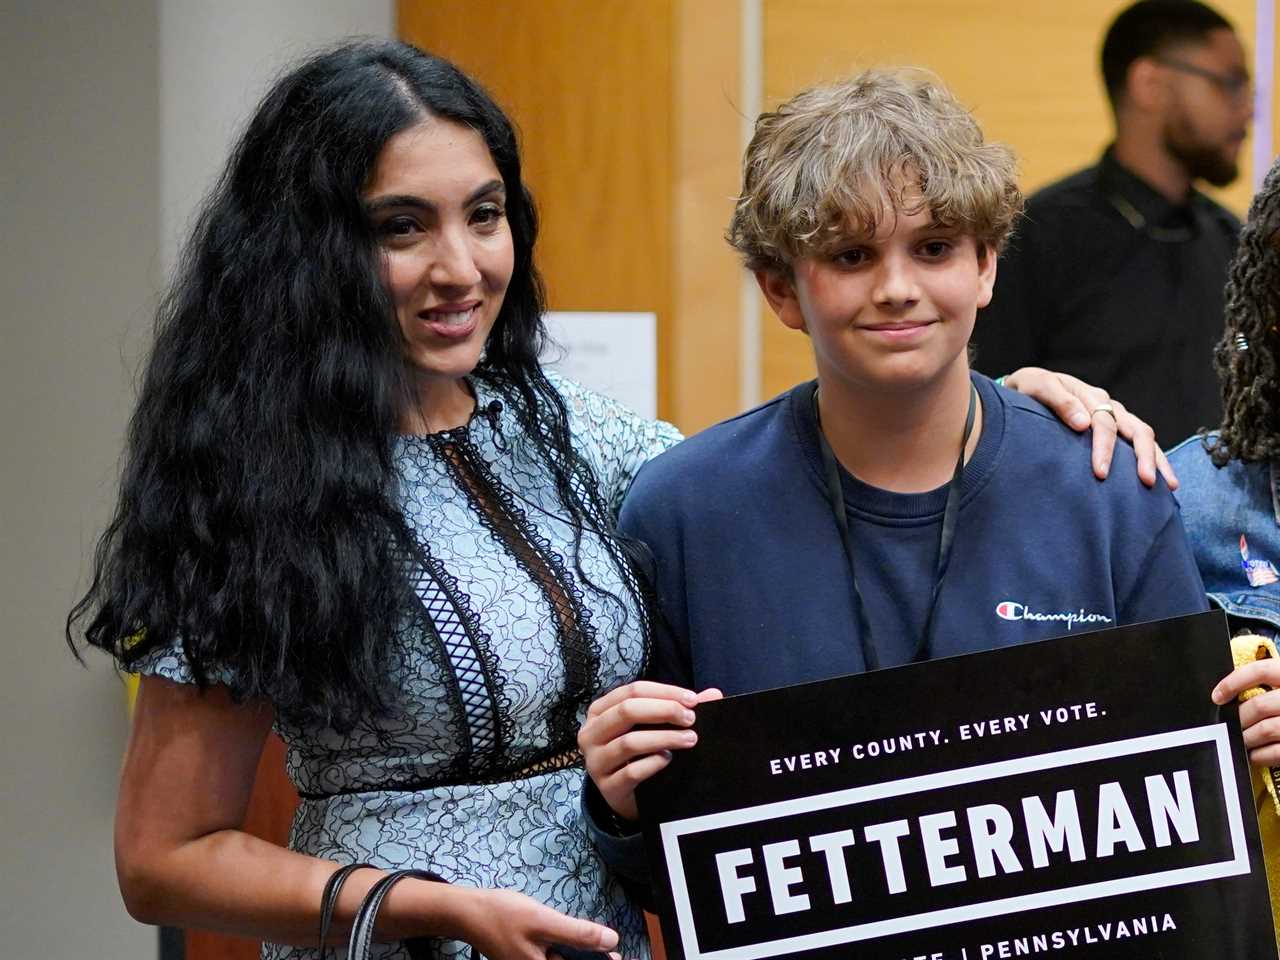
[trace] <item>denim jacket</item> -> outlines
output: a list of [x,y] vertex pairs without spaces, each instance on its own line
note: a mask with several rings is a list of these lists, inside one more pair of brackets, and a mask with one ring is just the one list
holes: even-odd
[[1215,467],[1200,437],[1188,438],[1167,454],[1181,483],[1175,495],[1180,504],[1182,519],[1210,601],[1234,618],[1262,621],[1280,631],[1280,462],[1230,462],[1222,468]]

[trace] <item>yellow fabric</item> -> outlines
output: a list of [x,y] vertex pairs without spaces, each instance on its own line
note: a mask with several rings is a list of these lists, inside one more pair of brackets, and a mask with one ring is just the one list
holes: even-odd
[[[126,684],[126,705],[128,714],[131,718],[136,701],[140,682],[139,674],[126,674],[125,680]],[[143,640],[145,636],[145,629],[140,629],[125,639],[124,645],[127,650]]]
[[1251,776],[1262,846],[1271,902],[1273,921],[1276,925],[1277,941],[1280,945],[1280,872],[1280,818],[1271,794],[1265,783],[1268,770],[1251,765]]
[[128,674],[125,676],[126,694],[126,705],[129,716],[132,716],[134,706],[136,701],[140,679],[138,674]]
[[[1271,901],[1273,922],[1276,926],[1277,943],[1280,943],[1280,853],[1280,797],[1277,790],[1275,769],[1260,767],[1250,764],[1251,780]],[[1277,658],[1277,647],[1267,638],[1251,634],[1242,634],[1231,639],[1232,660],[1237,667],[1260,659]],[[1261,687],[1254,687],[1241,693],[1238,699],[1244,702],[1266,691]]]

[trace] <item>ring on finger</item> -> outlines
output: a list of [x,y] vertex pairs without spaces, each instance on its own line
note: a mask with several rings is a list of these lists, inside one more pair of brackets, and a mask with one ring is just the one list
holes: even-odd
[[1118,422],[1115,413],[1114,407],[1111,403],[1107,402],[1098,405],[1091,410],[1090,416],[1100,413],[1104,413],[1110,416],[1114,422]]

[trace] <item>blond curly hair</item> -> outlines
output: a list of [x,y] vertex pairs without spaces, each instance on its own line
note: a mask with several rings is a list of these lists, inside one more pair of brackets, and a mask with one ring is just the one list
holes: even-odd
[[743,160],[743,187],[726,235],[749,269],[786,269],[799,257],[824,254],[852,237],[872,237],[887,210],[911,215],[927,209],[939,224],[973,236],[980,249],[1002,250],[1024,201],[1016,181],[1016,158],[1004,144],[986,142],[976,120],[934,76],[918,69],[871,69],[849,79],[804,90],[771,112],[761,114]]

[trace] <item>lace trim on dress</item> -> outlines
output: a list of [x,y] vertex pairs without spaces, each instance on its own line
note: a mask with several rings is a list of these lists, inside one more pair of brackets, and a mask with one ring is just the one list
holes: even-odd
[[[642,648],[641,665],[636,675],[642,676],[647,672],[652,650],[652,625],[650,611],[656,608],[656,596],[648,581],[637,573],[635,564],[621,549],[616,537],[607,533],[601,537],[602,544],[619,571],[639,617]],[[613,525],[607,521],[608,514],[606,505],[598,493],[586,484],[578,471],[571,471],[571,487],[583,503],[588,504],[601,531],[610,531]]]
[[[467,718],[462,728],[469,741],[459,758],[459,765],[466,769],[482,769],[489,764],[496,763],[502,747],[495,703],[498,678],[485,668],[463,614],[451,595],[458,596],[456,580],[450,585],[454,590],[448,590],[439,582],[447,577],[453,579],[441,566],[424,555],[423,563],[412,565],[410,579],[415,592],[422,602],[427,628],[443,649],[448,661],[456,695],[453,706]],[[425,552],[425,544],[418,547]]]
[[582,768],[583,758],[580,752],[576,749],[533,758],[525,766],[515,770],[494,770],[487,776],[476,776],[465,772],[449,777],[398,778],[384,782],[362,784],[320,792],[298,790],[299,798],[306,801],[326,800],[335,797],[375,792],[415,792],[462,786],[481,786],[515,782],[570,768]]
[[[637,570],[636,562],[621,548],[615,529],[615,511],[604,494],[606,479],[596,475],[580,447],[567,456],[559,449],[534,442],[525,430],[518,436],[535,457],[545,457],[569,477],[571,491],[584,509],[594,528],[591,532],[596,535],[621,576],[634,609],[638,611],[642,642],[639,676],[647,671],[652,652],[652,612],[657,610],[656,597],[648,579]],[[610,401],[604,401],[602,409],[590,409],[587,400],[590,395],[579,386],[548,370],[548,378],[560,393],[572,420],[575,416],[599,428],[618,421],[626,410]],[[644,426],[655,434],[646,447],[645,460],[682,439],[670,424],[646,424]],[[524,405],[510,384],[480,374],[475,378],[481,385],[506,401],[507,409],[522,410]],[[659,440],[660,427],[670,432],[670,440],[664,444]],[[575,551],[584,529],[579,526],[574,531]],[[596,591],[620,603],[617,597],[592,587]],[[598,403],[603,397],[593,396]]]
[[[464,721],[460,725],[470,740],[469,746],[448,771],[458,777],[482,780],[502,769],[508,761],[510,748],[514,738],[511,701],[506,692],[491,638],[481,625],[458,581],[434,555],[429,544],[415,527],[413,531],[415,556],[407,566],[414,591],[423,603],[426,626],[443,651],[451,670],[447,671],[455,688],[454,706]],[[435,444],[428,438],[424,448],[431,454],[438,454]],[[467,431],[465,426],[445,436]],[[454,778],[446,774],[441,783]]]
[[463,490],[480,523],[502,544],[540,590],[552,611],[565,675],[565,688],[549,707],[547,722],[550,750],[553,754],[568,750],[575,744],[579,713],[597,690],[600,652],[590,614],[583,601],[582,590],[568,572],[563,557],[552,549],[550,542],[539,533],[507,489],[496,480],[491,467],[471,440],[469,430],[465,427],[429,438]]

